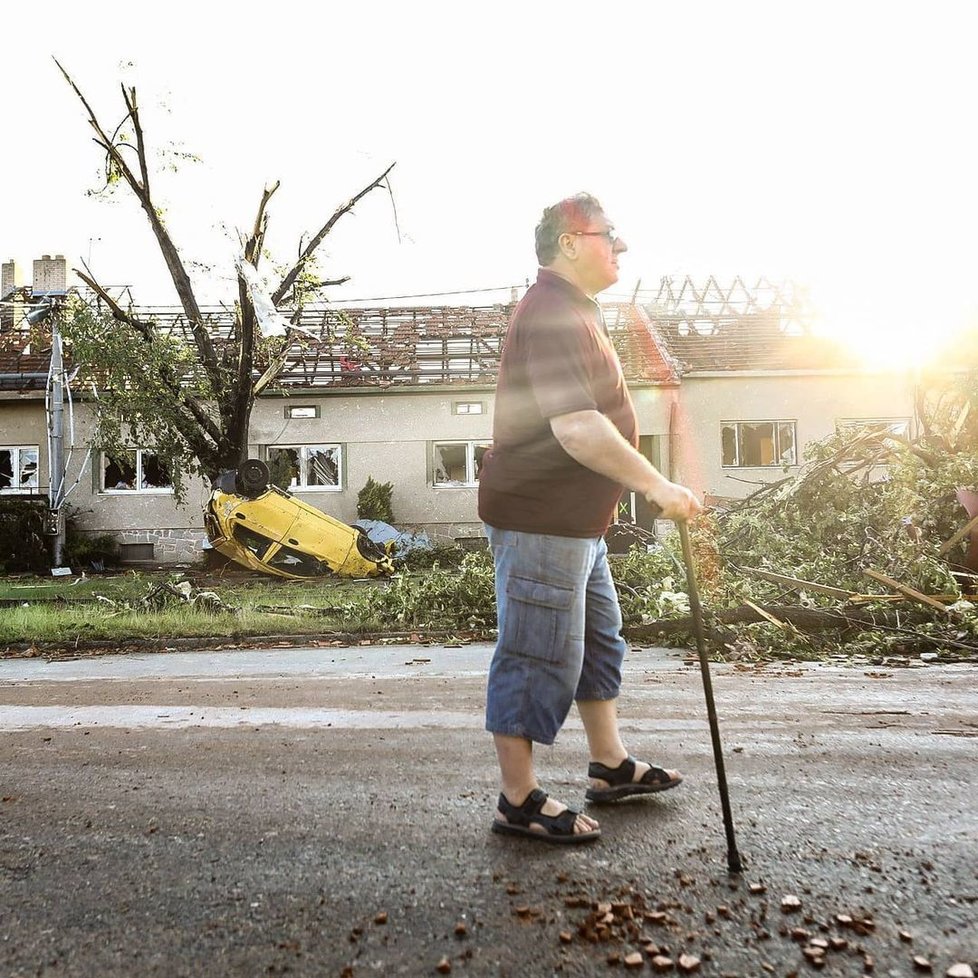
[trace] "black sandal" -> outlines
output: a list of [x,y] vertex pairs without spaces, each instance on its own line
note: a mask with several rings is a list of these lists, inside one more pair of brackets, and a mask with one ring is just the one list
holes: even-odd
[[[499,795],[498,808],[508,821],[504,822],[497,818],[493,820],[492,831],[497,833],[522,836],[550,843],[563,844],[577,844],[597,839],[601,834],[600,829],[578,833],[574,832],[574,825],[579,813],[569,808],[555,816],[544,815],[540,811],[549,797],[541,788],[535,788],[520,806],[513,805],[503,794]],[[541,829],[533,829],[531,825],[539,825]]]
[[630,755],[616,768],[610,768],[598,762],[591,762],[588,767],[588,778],[606,781],[609,787],[603,788],[590,787],[586,792],[587,800],[597,803],[612,801],[636,795],[644,795],[671,789],[682,782],[682,776],[672,777],[666,770],[652,765],[639,781],[633,781],[636,767],[636,759]]

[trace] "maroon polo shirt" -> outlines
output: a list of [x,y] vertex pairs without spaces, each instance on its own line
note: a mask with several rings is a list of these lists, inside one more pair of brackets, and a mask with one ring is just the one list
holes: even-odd
[[576,411],[595,410],[606,416],[632,445],[637,447],[637,419],[613,345],[604,326],[599,305],[577,287],[548,269],[540,269],[537,280],[516,308],[502,351],[495,401],[492,448],[484,457],[479,479],[479,517],[487,524],[502,529],[580,538],[600,536],[608,529],[623,487],[575,461],[562,448],[552,432],[549,419]]

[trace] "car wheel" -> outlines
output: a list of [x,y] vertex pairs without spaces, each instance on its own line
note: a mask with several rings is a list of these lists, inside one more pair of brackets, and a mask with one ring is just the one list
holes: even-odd
[[258,459],[249,459],[238,468],[235,483],[238,494],[246,497],[253,498],[261,494],[267,489],[270,476],[269,469],[265,462]]

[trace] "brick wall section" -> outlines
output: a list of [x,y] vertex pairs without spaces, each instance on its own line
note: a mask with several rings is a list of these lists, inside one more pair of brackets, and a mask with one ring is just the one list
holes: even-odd
[[15,261],[12,259],[3,263],[0,267],[0,299],[5,298],[10,294],[17,285],[17,270]]
[[67,263],[63,255],[44,255],[39,259],[34,260],[32,286],[34,293],[51,292],[65,292],[67,285]]

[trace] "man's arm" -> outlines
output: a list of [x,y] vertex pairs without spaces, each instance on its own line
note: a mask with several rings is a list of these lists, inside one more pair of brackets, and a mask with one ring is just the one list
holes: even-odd
[[668,480],[642,455],[629,444],[610,420],[596,410],[585,410],[561,415],[550,419],[551,430],[563,449],[580,464],[609,478],[631,490],[641,493],[652,504],[660,508],[662,517],[668,519],[690,519],[703,509],[691,490]]

